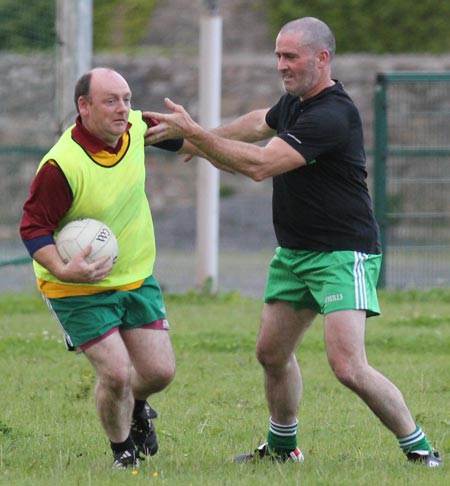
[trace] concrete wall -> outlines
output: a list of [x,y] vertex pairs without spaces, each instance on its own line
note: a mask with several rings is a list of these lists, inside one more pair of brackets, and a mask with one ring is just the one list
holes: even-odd
[[[48,147],[55,141],[56,133],[54,117],[55,78],[54,59],[48,56],[22,56],[9,54],[0,56],[0,149],[13,145]],[[196,56],[179,55],[166,57],[159,55],[100,55],[95,57],[93,64],[113,67],[123,74],[128,80],[133,92],[133,107],[156,110],[163,109],[162,99],[167,96],[184,105],[195,119],[198,108],[198,82],[199,68]],[[282,93],[282,86],[276,68],[276,57],[272,54],[257,54],[246,51],[223,55],[223,80],[222,114],[225,121],[253,109],[268,106],[274,103]],[[368,149],[372,148],[373,132],[373,102],[374,84],[377,73],[395,71],[424,71],[429,72],[450,71],[450,55],[442,56],[391,56],[353,55],[349,56],[338,56],[334,62],[334,77],[341,80],[361,111]],[[3,151],[0,155],[0,236],[15,234],[17,220],[38,160],[35,154],[13,156]],[[192,204],[195,199],[195,170],[180,166],[179,159],[165,159],[164,163],[152,163],[162,157],[162,152],[151,150],[149,159],[150,171],[149,186],[154,210],[159,211],[168,206]],[[267,185],[253,183],[242,178],[223,176],[223,183],[238,191],[267,191]]]
[[[0,55],[0,93],[1,97],[0,128],[0,145],[31,145],[46,146],[51,144],[57,134],[53,118],[55,96],[54,59],[47,56],[38,55],[32,56]],[[148,109],[163,109],[162,99],[167,96],[184,105],[195,118],[198,107],[198,82],[199,68],[197,58],[182,56],[165,57],[156,55],[127,56],[123,55],[99,55],[94,58],[94,66],[108,66],[116,69],[126,77],[133,92],[133,107]],[[276,69],[276,58],[272,55],[238,53],[224,55],[222,77],[223,90],[222,99],[222,113],[224,121],[256,108],[271,106],[282,93],[282,85]],[[373,92],[376,75],[380,72],[403,71],[420,71],[429,72],[450,71],[450,55],[440,56],[415,56],[409,55],[383,56],[361,55],[338,56],[333,65],[333,76],[342,81],[361,112],[368,146],[372,146]]]

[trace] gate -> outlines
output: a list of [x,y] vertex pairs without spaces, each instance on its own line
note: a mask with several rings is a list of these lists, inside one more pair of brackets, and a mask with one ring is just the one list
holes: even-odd
[[450,73],[422,73],[399,72],[378,74],[375,90],[374,151],[374,193],[375,213],[380,226],[384,257],[379,286],[386,288],[415,288],[420,289],[450,285]]

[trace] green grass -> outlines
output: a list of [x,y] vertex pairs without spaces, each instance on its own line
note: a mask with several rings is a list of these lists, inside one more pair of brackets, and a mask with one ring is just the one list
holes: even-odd
[[[165,297],[171,327],[171,335],[177,358],[177,375],[170,388],[152,398],[151,403],[160,413],[156,423],[161,450],[153,459],[145,461],[136,477],[129,471],[112,471],[109,446],[95,413],[93,398],[94,374],[84,356],[66,352],[57,325],[39,296],[14,294],[0,296],[0,368],[2,372],[0,400],[0,484],[15,486],[82,485],[168,485],[172,486],[259,485],[445,485],[450,484],[448,461],[438,471],[407,464],[392,435],[378,421],[358,398],[339,384],[329,370],[324,353],[321,319],[317,320],[298,353],[305,383],[304,398],[300,413],[299,442],[306,459],[303,465],[285,464],[235,465],[232,456],[252,449],[266,438],[268,415],[263,393],[261,369],[253,355],[261,308],[260,301],[231,294],[212,298],[193,294]],[[367,350],[370,362],[395,382],[402,391],[414,415],[446,460],[450,449],[450,290],[436,290],[428,292],[382,292],[380,296],[383,315],[367,322]]]

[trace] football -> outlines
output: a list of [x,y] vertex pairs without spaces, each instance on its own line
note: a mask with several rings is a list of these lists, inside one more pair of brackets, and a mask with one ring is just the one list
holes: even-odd
[[113,232],[108,226],[97,220],[89,218],[85,218],[72,221],[65,225],[57,235],[55,242],[57,250],[63,261],[67,264],[72,257],[78,254],[90,244],[92,247],[92,251],[85,259],[90,263],[105,256],[109,256],[109,263],[113,265],[116,263],[118,256],[118,244],[115,236]]

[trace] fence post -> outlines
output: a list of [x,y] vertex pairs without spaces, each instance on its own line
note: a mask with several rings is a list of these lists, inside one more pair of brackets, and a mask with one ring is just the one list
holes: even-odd
[[383,259],[379,279],[379,287],[384,288],[386,285],[386,251],[387,227],[386,212],[387,208],[386,193],[386,170],[387,148],[387,98],[386,94],[387,88],[386,77],[382,73],[377,75],[375,88],[374,105],[374,197],[374,204],[375,216],[380,227],[380,234]]
[[56,25],[57,35],[56,85],[56,94],[55,98],[57,119],[56,136],[60,135],[75,120],[76,110],[73,98],[74,87],[77,80],[82,74],[91,68],[92,52],[92,30],[93,0],[57,0],[57,21]]
[[[199,158],[198,163],[197,192],[197,287],[207,293],[216,293],[218,289],[218,265],[219,229],[219,197],[220,175],[219,170],[214,167],[206,160]],[[221,97],[222,22],[222,18],[215,1],[207,0],[205,4],[207,10],[200,20],[200,67],[199,90],[199,115],[201,125],[206,129],[216,128],[220,123]]]

